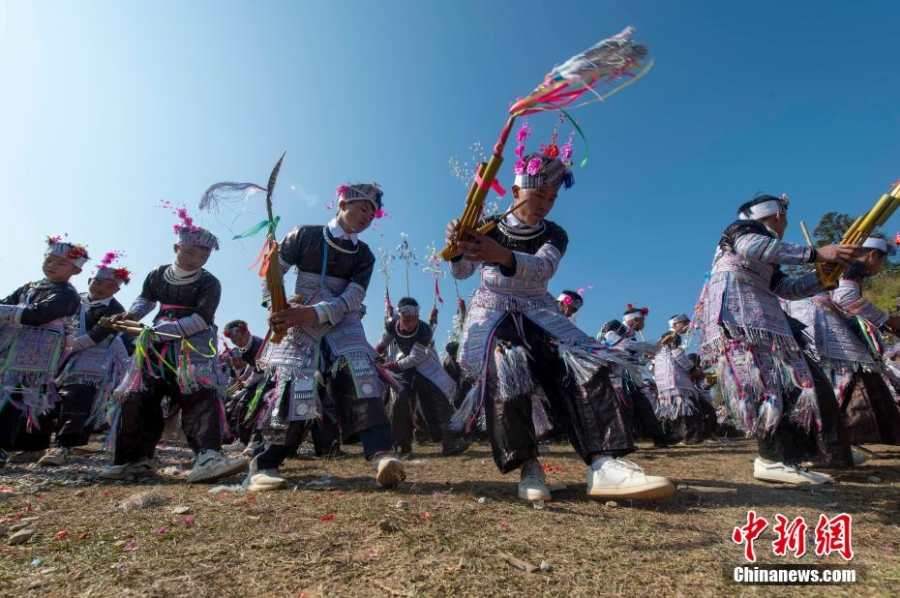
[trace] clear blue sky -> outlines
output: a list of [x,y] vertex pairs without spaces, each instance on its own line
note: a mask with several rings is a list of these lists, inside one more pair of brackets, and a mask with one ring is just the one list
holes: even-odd
[[[7,1],[0,4],[0,119],[0,172],[7,251],[0,257],[0,293],[40,276],[44,236],[65,232],[88,245],[95,257],[112,248],[126,251],[137,280],[119,294],[128,305],[149,268],[171,261],[173,216],[155,207],[162,198],[194,209],[206,186],[223,179],[264,182],[278,154],[288,151],[276,194],[281,236],[296,224],[324,223],[332,214],[324,208],[341,181],[380,181],[391,216],[363,237],[373,248],[395,248],[403,231],[421,256],[461,208],[466,188],[449,173],[448,158],[469,159],[472,142],[494,143],[511,100],[528,93],[554,64],[631,24],[656,58],[656,66],[644,79],[608,101],[576,112],[590,142],[590,162],[576,173],[576,185],[562,196],[550,217],[568,230],[572,242],[550,291],[593,285],[578,323],[591,334],[629,302],[650,307],[648,335],[660,334],[669,315],[692,310],[722,228],[732,220],[736,206],[758,192],[790,195],[793,225],[786,238],[801,242],[797,220],[814,224],[826,210],[862,213],[900,174],[900,81],[891,25],[900,22],[900,4],[893,2],[768,1],[748,3],[712,1],[456,2],[65,2]],[[227,239],[261,219],[258,210],[236,222],[198,218],[222,237],[224,247],[207,264],[225,288],[217,323],[242,316],[261,334],[265,315],[258,305],[259,278],[249,271],[262,239],[239,243]],[[369,288],[367,330],[372,343],[380,333],[384,280],[377,272]],[[430,307],[433,279],[415,269],[411,274],[413,294]],[[439,340],[442,344],[455,306],[452,281],[446,277]],[[550,134],[554,116],[532,117],[536,138]],[[395,300],[405,292],[402,268],[395,266],[390,287]],[[508,148],[504,184],[511,182],[512,148]],[[474,278],[459,286],[465,296],[474,288]],[[72,282],[84,289],[88,270]],[[585,148],[576,141],[576,160]]]

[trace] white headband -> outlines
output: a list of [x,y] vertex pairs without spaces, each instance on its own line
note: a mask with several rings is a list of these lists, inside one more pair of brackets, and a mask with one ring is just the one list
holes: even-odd
[[644,314],[640,312],[632,313],[623,315],[623,322],[627,323],[636,320],[645,318]]
[[780,213],[785,213],[786,211],[781,201],[776,199],[772,199],[755,205],[749,208],[749,215],[742,211],[739,215],[739,220],[749,220],[747,219],[757,220],[771,216]]
[[419,313],[419,306],[405,305],[398,308],[397,307],[397,311],[400,315],[405,316],[417,316]]
[[604,333],[603,337],[605,341],[611,344],[615,344],[621,341],[623,337],[615,331],[610,330]]
[[862,245],[865,248],[878,250],[888,255],[894,255],[896,251],[895,247],[889,244],[883,239],[876,237],[868,237]]
[[690,323],[690,319],[684,314],[672,317],[668,322],[670,328],[673,328],[675,324],[682,322],[686,323]]

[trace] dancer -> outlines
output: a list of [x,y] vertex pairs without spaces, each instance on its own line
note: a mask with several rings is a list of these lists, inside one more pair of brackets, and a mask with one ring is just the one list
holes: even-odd
[[762,195],[740,206],[737,220],[726,228],[720,239],[709,278],[702,292],[694,324],[699,332],[700,352],[703,363],[717,367],[717,381],[737,425],[745,432],[755,432],[760,456],[754,461],[754,476],[763,481],[817,484],[831,482],[830,476],[802,469],[799,465],[809,450],[807,441],[809,428],[816,424],[816,393],[819,389],[778,299],[797,299],[813,295],[822,290],[816,273],[793,277],[781,272],[780,264],[806,264],[815,262],[849,264],[856,246],[831,245],[817,249],[781,241],[787,226],[788,199]]
[[568,247],[566,230],[547,219],[561,186],[572,187],[573,174],[558,157],[558,148],[551,144],[543,154],[523,157],[521,162],[535,166],[517,174],[512,190],[517,205],[508,216],[487,220],[497,226],[485,235],[474,230],[462,237],[458,220],[447,225],[447,244],[459,246],[463,253],[451,262],[451,274],[461,280],[480,270],[481,284],[471,298],[461,342],[460,365],[474,384],[458,415],[470,424],[484,412],[495,463],[504,474],[520,468],[519,497],[528,500],[548,500],[552,497],[538,458],[538,431],[532,417],[540,421],[544,408],[537,391],[543,390],[554,421],[560,424],[588,468],[587,492],[590,497],[664,498],[674,493],[675,488],[666,478],[646,475],[640,467],[623,457],[634,450],[630,419],[612,389],[608,366],[613,357],[563,316],[546,288]]

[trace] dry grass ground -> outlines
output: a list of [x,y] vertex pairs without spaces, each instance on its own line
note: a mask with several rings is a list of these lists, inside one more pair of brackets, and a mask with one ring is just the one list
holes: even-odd
[[[211,486],[188,486],[174,470],[145,482],[104,483],[93,477],[105,457],[89,451],[77,451],[72,464],[51,472],[17,464],[0,474],[0,485],[15,490],[0,500],[0,526],[10,527],[18,518],[36,517],[37,532],[27,544],[10,546],[0,538],[0,594],[7,596],[434,596],[601,596],[808,595],[819,594],[896,596],[900,587],[900,449],[872,446],[880,455],[855,471],[838,474],[835,487],[801,488],[759,484],[751,477],[755,443],[740,440],[726,447],[704,446],[639,451],[634,458],[650,472],[667,475],[683,487],[674,498],[659,503],[610,505],[585,499],[585,469],[566,445],[554,445],[542,461],[551,467],[549,482],[568,484],[542,510],[515,497],[516,475],[502,476],[494,469],[488,445],[477,444],[463,456],[443,459],[433,446],[421,448],[407,467],[409,478],[397,491],[377,490],[369,468],[357,454],[341,460],[290,459],[282,470],[294,484],[288,491],[265,494],[210,492]],[[820,514],[852,513],[854,561],[860,580],[854,585],[808,587],[738,586],[729,579],[732,568],[743,563],[743,548],[730,540],[733,527],[744,524],[749,507],[773,522],[775,513],[804,517],[812,527]],[[797,561],[771,553],[772,527],[755,543],[761,563],[846,565],[838,555],[822,558],[812,555],[813,530],[808,531],[809,553]],[[120,505],[137,492],[157,490],[166,497],[165,505],[124,510]],[[500,551],[537,566],[546,561],[552,569],[528,574],[495,556]],[[163,464],[173,466],[190,458],[186,450],[171,446],[162,451]],[[175,513],[176,507],[187,507],[191,514]]]

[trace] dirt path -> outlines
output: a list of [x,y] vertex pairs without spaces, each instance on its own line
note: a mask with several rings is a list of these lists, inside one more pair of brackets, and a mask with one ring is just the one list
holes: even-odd
[[[502,476],[495,470],[487,444],[477,444],[465,455],[444,460],[433,446],[420,448],[406,466],[410,477],[398,491],[378,490],[358,452],[342,460],[293,459],[282,469],[292,482],[291,489],[276,493],[210,492],[212,486],[188,486],[176,466],[190,461],[189,451],[169,444],[160,451],[165,468],[159,477],[139,482],[103,483],[94,476],[107,457],[89,450],[76,452],[71,463],[52,471],[15,463],[0,474],[0,528],[32,523],[37,529],[30,541],[13,547],[0,537],[0,591],[1,595],[140,596],[404,596],[797,595],[897,595],[900,583],[900,448],[872,447],[879,455],[855,471],[835,474],[839,483],[832,487],[802,488],[759,484],[752,479],[753,441],[738,441],[726,446],[703,446],[639,451],[633,458],[650,472],[668,476],[681,485],[677,496],[661,503],[610,505],[585,499],[585,469],[566,445],[553,445],[543,460],[550,484],[566,484],[543,509],[515,498],[516,475]],[[733,567],[745,564],[742,547],[731,541],[733,528],[744,524],[750,507],[771,522],[755,544],[759,563],[848,566],[841,556],[815,557],[813,529],[820,515],[852,514],[857,584],[835,586],[738,586],[730,580]],[[799,559],[773,555],[775,513],[807,521],[807,554]],[[498,552],[545,569],[530,573],[511,566]],[[140,493],[163,503],[138,509],[132,504]]]

